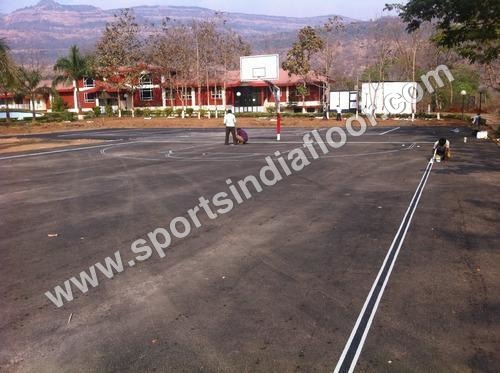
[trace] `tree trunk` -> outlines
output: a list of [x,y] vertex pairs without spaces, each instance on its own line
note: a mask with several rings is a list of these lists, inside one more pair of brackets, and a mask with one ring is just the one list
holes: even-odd
[[174,92],[176,92],[177,90],[174,91],[174,89],[173,85],[170,85],[170,97],[172,110],[174,110],[175,104],[175,97]]
[[198,119],[202,118],[201,117],[200,115],[201,105],[201,87],[200,66],[200,55],[198,38],[198,34],[196,34],[196,71],[198,88],[197,92],[198,98]]
[[323,88],[323,98],[324,102],[323,115],[323,120],[328,120],[329,118],[329,100],[330,96],[329,91],[329,85],[328,83],[324,83]]
[[32,113],[32,122],[35,122],[36,120],[35,102],[35,97],[33,93],[31,96]]
[[218,98],[217,96],[218,96],[217,82],[214,86],[214,96],[215,114],[215,118],[218,118],[218,106],[217,102]]
[[8,101],[8,93],[6,92],[4,93],[6,105],[6,122],[9,123],[10,123],[10,111]]
[[182,101],[182,109],[181,116],[184,120],[185,117],[186,111],[186,103],[185,101],[187,96],[187,92],[188,88],[186,84],[183,88],[184,93],[184,97]]
[[207,97],[207,102],[208,118],[210,118],[210,88],[209,79],[208,68],[206,71],[206,79]]
[[198,81],[197,97],[198,101],[198,119],[202,118],[201,117],[201,112],[200,114],[201,108],[201,83],[202,82]]
[[304,81],[303,85],[304,89],[302,96],[302,112],[304,113],[306,112],[305,103],[305,93],[304,95],[306,88],[306,84]]
[[78,83],[75,83],[76,87],[76,102],[77,110],[77,114],[78,116],[81,112],[79,96],[79,88],[77,84]]
[[136,91],[132,90],[131,95],[131,105],[132,117],[135,117],[134,100],[134,94],[135,92]]
[[120,118],[122,117],[121,104],[120,88],[117,88],[118,105],[118,117]]

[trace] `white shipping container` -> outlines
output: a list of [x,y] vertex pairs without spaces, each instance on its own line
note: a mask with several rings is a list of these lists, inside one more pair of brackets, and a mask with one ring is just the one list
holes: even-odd
[[363,113],[386,114],[396,115],[401,114],[411,114],[416,111],[416,107],[418,92],[417,82],[373,82],[371,83],[363,83],[361,93],[361,109]]

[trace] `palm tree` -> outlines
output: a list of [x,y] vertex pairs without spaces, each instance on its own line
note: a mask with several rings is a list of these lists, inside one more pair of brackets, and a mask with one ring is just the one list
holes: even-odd
[[10,114],[8,102],[8,93],[14,89],[16,85],[18,76],[18,71],[17,67],[13,61],[8,53],[10,49],[6,42],[4,38],[0,38],[0,93],[2,93],[5,99],[6,111],[6,121],[9,122],[10,120]]
[[31,104],[32,110],[32,120],[34,123],[36,114],[35,109],[35,99],[37,95],[47,92],[48,88],[46,87],[38,87],[39,84],[42,78],[41,74],[39,70],[33,70],[24,68],[20,68],[20,73],[21,77],[20,82],[20,89],[22,93],[24,93],[30,97]]
[[2,71],[6,65],[7,53],[9,49],[9,48],[5,40],[5,38],[0,38],[0,71]]
[[88,60],[86,56],[81,55],[77,46],[73,45],[70,49],[69,55],[66,57],[62,57],[57,60],[54,66],[54,71],[60,74],[54,79],[53,84],[55,85],[62,82],[71,82],[76,90],[76,107],[79,114],[81,111],[79,99],[79,92],[78,81],[88,75]]

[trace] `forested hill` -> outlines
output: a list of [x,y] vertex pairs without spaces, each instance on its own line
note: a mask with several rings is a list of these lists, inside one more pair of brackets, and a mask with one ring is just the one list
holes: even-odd
[[[57,57],[65,54],[71,45],[76,44],[84,50],[92,47],[100,36],[107,22],[112,21],[114,15],[119,13],[121,9],[106,10],[87,5],[64,5],[51,0],[42,0],[37,5],[16,10],[9,14],[0,15],[0,37],[4,37],[16,56],[36,49],[45,60],[52,61]],[[319,26],[325,23],[331,15],[302,18],[253,15],[238,13],[225,13],[218,15],[226,19],[226,25],[245,38],[252,45],[254,52],[262,52],[278,47],[289,46],[293,40],[298,29],[308,25]],[[217,16],[216,11],[198,7],[166,6],[140,6],[132,8],[139,22],[143,24],[161,24],[162,20],[168,17],[174,22],[188,22],[193,19],[206,20]],[[355,20],[343,17],[344,22],[349,23]]]

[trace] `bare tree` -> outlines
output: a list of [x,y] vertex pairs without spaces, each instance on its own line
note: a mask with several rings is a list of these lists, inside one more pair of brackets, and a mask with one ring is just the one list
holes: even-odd
[[328,115],[330,103],[330,86],[329,82],[332,80],[335,73],[334,68],[337,54],[341,44],[341,38],[345,30],[345,25],[340,17],[335,16],[328,19],[328,20],[318,31],[319,36],[323,39],[324,48],[317,53],[316,60],[313,64],[315,68],[325,79],[322,84],[323,98],[323,119],[329,119]]
[[217,65],[216,76],[218,80],[222,80],[223,101],[224,111],[226,108],[226,94],[228,79],[228,74],[230,70],[239,69],[240,56],[246,56],[251,54],[251,50],[250,45],[243,40],[242,37],[235,32],[227,25],[227,21],[224,19],[222,14],[220,14],[220,23],[218,37],[217,47],[216,49],[217,53],[216,57],[218,61]]
[[302,80],[302,84],[296,88],[298,93],[302,98],[303,106],[303,112],[305,109],[304,105],[307,92],[307,85],[308,77],[312,70],[311,63],[311,57],[316,53],[320,51],[324,48],[324,41],[320,38],[312,27],[307,26],[298,31],[297,41],[293,44],[292,48],[288,51],[286,60],[282,65],[283,69],[287,70],[289,75],[294,74],[300,76]]
[[136,90],[140,75],[145,66],[143,59],[144,54],[142,41],[140,37],[141,27],[137,22],[133,11],[129,9],[121,10],[120,14],[114,16],[114,21],[107,24],[104,32],[101,38],[96,45],[95,64],[95,69],[101,77],[117,89],[118,99],[118,106],[119,116],[121,116],[121,99],[120,92],[123,90],[130,90],[131,96],[132,115],[134,115],[134,94]]
[[[372,69],[368,69],[367,74],[368,82],[370,86],[369,93],[372,105],[371,110],[371,115],[375,115],[379,109],[381,109],[383,113],[385,109],[385,104],[383,99],[382,108],[377,108],[377,99],[379,90],[382,89],[382,97],[385,97],[384,90],[384,82],[386,81],[388,70],[391,65],[394,61],[395,51],[394,45],[390,29],[386,27],[383,22],[377,22],[373,31],[373,38],[371,42],[374,58],[374,64]],[[373,76],[375,73],[376,77]]]
[[150,38],[150,45],[149,52],[153,63],[159,67],[165,79],[163,85],[168,91],[168,98],[171,103],[171,107],[175,106],[175,101],[177,97],[180,99],[182,107],[182,116],[184,117],[187,104],[188,90],[195,77],[194,72],[195,56],[195,52],[193,40],[193,33],[191,28],[183,24],[177,25],[171,24],[169,19],[165,19],[162,24],[161,28],[157,29]]

